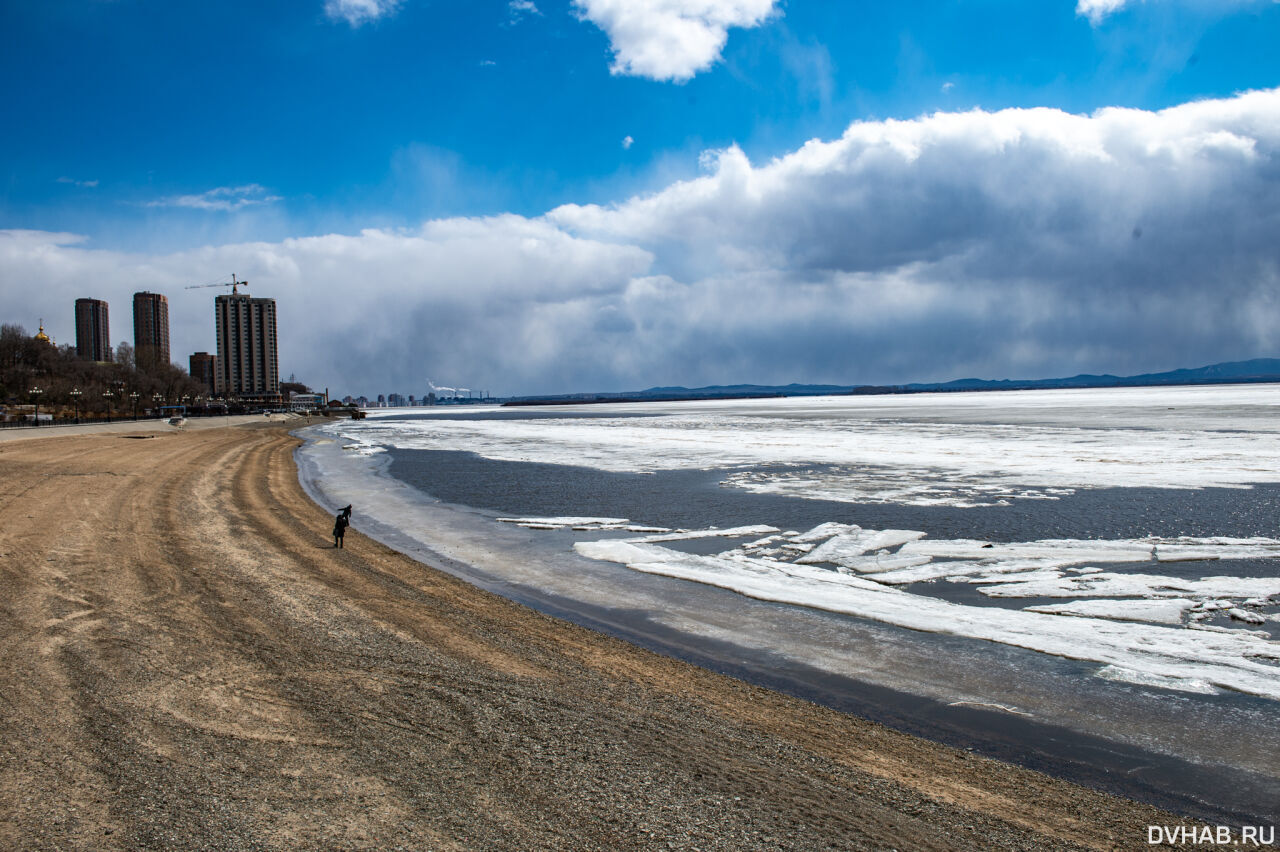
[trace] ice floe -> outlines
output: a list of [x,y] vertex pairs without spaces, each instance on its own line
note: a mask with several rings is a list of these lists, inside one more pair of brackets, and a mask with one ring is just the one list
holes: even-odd
[[[1260,595],[1280,594],[1280,577],[1262,578],[1246,578],[1226,576],[1213,576],[1190,580],[1168,576],[1103,572],[1085,575],[1070,576],[1054,571],[1005,578],[1006,582],[985,586],[979,591],[991,597],[1182,597],[1227,597],[1243,599]],[[976,577],[969,582],[990,582],[989,577]]]
[[715,528],[691,531],[687,530],[671,531],[645,537],[641,539],[631,539],[631,541],[646,542],[658,542],[720,537],[729,538],[751,536],[758,536],[779,532],[778,528],[765,525],[750,525],[723,529]]
[[1108,665],[1095,672],[1096,676],[1108,680],[1132,683],[1137,685],[1148,686],[1209,695],[1217,694],[1219,690],[1207,680],[1200,678],[1156,674],[1149,671],[1141,671],[1114,665]]
[[868,552],[897,547],[924,537],[925,532],[908,530],[869,530],[857,528],[834,535],[799,559],[801,563],[814,564],[826,562],[851,567],[849,563]]
[[386,448],[376,444],[359,441],[352,443],[343,445],[342,449],[356,455],[370,456],[376,454],[386,452]]
[[[587,557],[626,565],[634,570],[713,585],[756,598],[828,610],[917,630],[982,639],[1103,665],[1098,674],[1109,679],[1200,693],[1229,689],[1280,700],[1280,670],[1266,661],[1280,658],[1280,645],[1265,632],[1201,623],[1218,614],[1252,625],[1267,623],[1269,616],[1255,611],[1280,599],[1280,578],[1209,577],[1194,579],[1103,571],[1080,562],[1157,564],[1161,547],[1210,561],[1228,553],[1233,558],[1271,558],[1280,553],[1280,540],[1234,539],[1049,540],[1004,544],[967,539],[928,541],[920,530],[866,530],[854,525],[827,523],[805,532],[780,533],[773,527],[740,527],[575,543],[575,550]],[[897,585],[942,577],[985,585],[980,591],[992,597],[1070,597],[1069,603],[1033,605],[1022,610],[956,603],[901,589]],[[771,533],[716,555],[694,555],[660,546],[662,542],[695,537],[757,535]]]
[[1280,643],[1242,630],[1223,633],[1083,616],[1067,617],[1057,614],[959,604],[888,587],[877,582],[815,566],[754,558],[737,553],[706,556],[683,553],[650,543],[627,540],[579,541],[574,548],[586,557],[623,564],[638,571],[713,585],[755,598],[838,612],[920,631],[951,634],[1016,646],[1049,654],[1115,667],[1111,672],[1136,672],[1156,685],[1177,689],[1224,688],[1280,701],[1280,672],[1258,659],[1280,655]]
[[1147,622],[1178,625],[1182,623],[1184,616],[1196,603],[1191,599],[1163,599],[1159,600],[1091,600],[1027,607],[1026,611],[1086,617],[1097,617],[1118,620]]
[[628,519],[622,518],[562,516],[556,517],[496,518],[498,522],[514,524],[526,528],[548,530],[571,528],[583,531],[598,530],[621,530],[635,532],[666,532],[666,528],[645,526],[632,524]]

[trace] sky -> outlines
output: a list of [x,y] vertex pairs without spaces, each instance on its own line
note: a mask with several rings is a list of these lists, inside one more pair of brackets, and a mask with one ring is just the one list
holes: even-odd
[[0,1],[0,322],[45,327],[58,343],[74,343],[74,299],[89,296],[110,302],[112,344],[131,340],[131,294],[146,289],[169,297],[173,360],[214,349],[213,288],[185,289],[237,276],[278,304],[281,373],[335,395],[424,394],[433,386],[466,387],[502,396],[742,383],[870,384],[1150,372],[1280,354],[1280,3],[1275,0],[966,0],[884,3],[802,0],[286,0],[179,4],[166,0]]

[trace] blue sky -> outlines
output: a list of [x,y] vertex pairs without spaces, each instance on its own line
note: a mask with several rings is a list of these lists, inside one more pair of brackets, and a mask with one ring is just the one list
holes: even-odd
[[[148,0],[0,3],[0,111],[10,129],[1,135],[4,319],[33,326],[39,314],[61,340],[72,335],[68,298],[94,294],[120,304],[113,339],[127,339],[122,310],[138,281],[170,295],[177,350],[210,349],[207,295],[180,289],[234,272],[259,282],[254,294],[294,300],[305,326],[355,334],[394,315],[414,318],[385,347],[363,342],[345,357],[330,355],[301,332],[283,336],[283,368],[317,385],[421,392],[426,378],[517,393],[737,381],[895,381],[1166,368],[1277,353],[1274,339],[1243,316],[1206,329],[1177,314],[1176,300],[1210,309],[1225,285],[1200,279],[1153,291],[1166,268],[1153,257],[1118,257],[1107,239],[1080,237],[1072,216],[1100,225],[1117,205],[1102,198],[1115,179],[1024,150],[1025,158],[996,156],[982,145],[1015,118],[1045,129],[1042,108],[1092,121],[1106,107],[1125,107],[1150,120],[1107,124],[1148,137],[1121,146],[1150,152],[1178,134],[1210,146],[1173,165],[1145,158],[1120,172],[1145,175],[1136,219],[1170,217],[1169,204],[1183,209],[1168,233],[1203,232],[1195,213],[1222,204],[1260,229],[1276,212],[1266,197],[1276,181],[1274,100],[1240,101],[1239,93],[1280,86],[1280,2],[1198,0],[880,3],[731,0],[454,2],[346,0],[198,4]],[[908,171],[835,167],[827,184],[843,198],[875,196],[875,209],[795,193],[810,141],[894,147],[895,118],[922,137]],[[698,207],[683,188],[726,185],[725,150],[742,159],[753,181],[791,181],[767,199],[772,213],[743,224],[740,205]],[[991,312],[973,311],[957,340],[922,353],[859,315],[833,322],[832,305],[847,306],[851,287],[904,335],[925,335],[955,309],[993,299]],[[1278,258],[1260,230],[1256,248],[1245,233],[1222,263],[1267,312]],[[1009,284],[1005,251],[1024,253],[1006,217],[1037,203],[1036,247],[1072,237],[1085,260],[1048,254]],[[904,206],[900,254],[848,249],[849,235],[884,227],[884,210]],[[1181,341],[1150,340],[1138,307],[1117,321],[1115,303],[1167,303]],[[744,298],[794,324],[791,335],[727,313]],[[492,340],[479,348],[397,339],[445,323],[452,334]],[[1201,167],[1226,133],[1246,158],[1206,177]],[[1196,114],[1197,131],[1158,116],[1203,101],[1233,105]],[[988,116],[958,136],[928,116]],[[1046,331],[1047,318],[1097,310],[1108,300],[1111,311]],[[1046,183],[1016,181],[1010,165],[1043,164]],[[657,228],[636,212],[646,207],[669,223],[689,217],[680,235]],[[346,326],[310,313],[342,303]],[[878,130],[876,140],[847,140],[854,123]],[[796,235],[770,252],[755,251],[776,232]],[[937,196],[969,218],[959,233]],[[530,240],[562,255],[530,260]],[[1096,179],[1098,208],[1077,190]],[[1247,216],[1223,192],[1253,200]],[[1082,282],[1107,279],[1106,300]],[[494,345],[515,338],[521,346],[499,356]],[[1041,136],[1020,124],[1016,144]]]

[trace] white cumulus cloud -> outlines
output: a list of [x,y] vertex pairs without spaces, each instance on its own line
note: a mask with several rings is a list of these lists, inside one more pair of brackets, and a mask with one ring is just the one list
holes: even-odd
[[392,14],[400,7],[402,0],[326,0],[324,7],[325,12],[331,19],[344,21],[354,28]]
[[614,55],[611,73],[645,77],[660,81],[685,81],[711,66],[720,56],[731,28],[748,28],[758,26],[776,11],[777,0],[573,0],[581,17],[592,22],[608,35]]

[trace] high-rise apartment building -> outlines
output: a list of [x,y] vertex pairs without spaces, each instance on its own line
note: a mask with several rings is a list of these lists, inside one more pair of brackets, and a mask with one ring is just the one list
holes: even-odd
[[80,298],[75,301],[75,315],[77,356],[82,360],[97,361],[111,361],[111,347],[109,341],[109,329],[108,306],[106,301],[89,298]]
[[211,396],[216,390],[216,368],[217,360],[214,355],[204,352],[196,352],[189,356],[190,376],[205,387]]
[[163,294],[140,292],[133,295],[133,312],[135,359],[139,366],[148,366],[160,364],[167,365],[170,361],[169,323],[167,299]]
[[245,294],[234,293],[215,297],[217,351],[216,370],[216,392],[245,400],[272,402],[280,400],[277,340],[276,304],[274,299],[251,297]]

